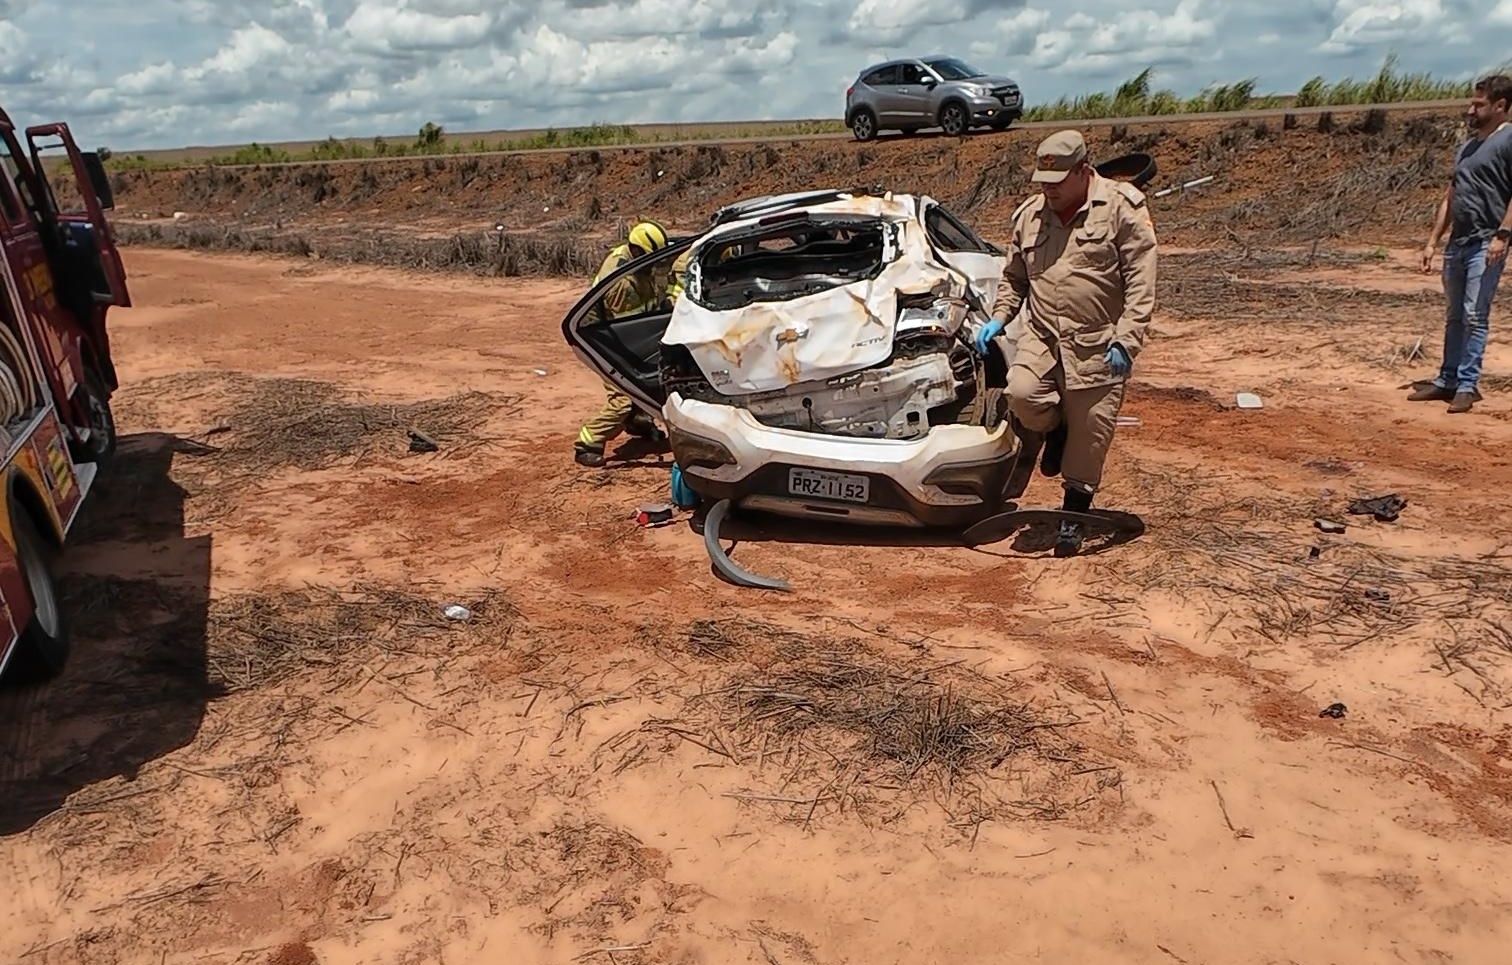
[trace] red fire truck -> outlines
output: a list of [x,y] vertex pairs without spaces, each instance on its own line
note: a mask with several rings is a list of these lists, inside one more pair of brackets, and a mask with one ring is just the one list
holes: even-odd
[[7,114],[0,109],[0,448],[4,506],[0,514],[0,672],[47,678],[63,669],[69,649],[67,624],[54,584],[54,565],[86,496],[115,451],[115,428],[109,400],[118,385],[104,320],[110,306],[130,306],[123,267],[104,211],[113,207],[111,188],[99,152],[81,152],[64,123],[45,124],[17,132]]

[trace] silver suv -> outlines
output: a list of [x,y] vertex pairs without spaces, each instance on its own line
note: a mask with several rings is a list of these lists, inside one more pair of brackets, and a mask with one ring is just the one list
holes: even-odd
[[964,135],[971,127],[988,126],[1001,131],[1022,115],[1023,105],[1019,86],[1010,78],[986,74],[959,59],[941,56],[918,59],[899,59],[866,67],[847,91],[845,119],[857,140],[870,141],[884,128],[909,133],[937,126],[950,136]]

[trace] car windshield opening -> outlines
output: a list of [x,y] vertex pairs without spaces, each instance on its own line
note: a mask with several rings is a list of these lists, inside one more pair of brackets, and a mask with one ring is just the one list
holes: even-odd
[[726,237],[705,246],[697,257],[700,280],[698,301],[712,310],[731,310],[762,301],[780,301],[809,295],[877,276],[884,266],[884,237],[895,229],[877,219],[812,220],[802,219]]
[[968,79],[973,77],[982,76],[982,72],[960,60],[953,58],[945,58],[945,59],[926,61],[927,65],[947,81]]

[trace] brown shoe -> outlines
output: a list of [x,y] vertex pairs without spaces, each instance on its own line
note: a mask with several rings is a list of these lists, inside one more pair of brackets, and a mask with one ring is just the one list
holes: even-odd
[[1455,397],[1455,392],[1430,383],[1416,389],[1407,397],[1408,401],[1449,401]]
[[1471,392],[1458,392],[1454,396],[1452,401],[1447,411],[1451,413],[1462,413],[1469,412],[1472,408],[1475,401],[1475,395]]

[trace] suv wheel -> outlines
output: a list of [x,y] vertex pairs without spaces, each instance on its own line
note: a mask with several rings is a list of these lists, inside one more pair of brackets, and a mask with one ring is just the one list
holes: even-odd
[[856,111],[851,118],[850,126],[857,141],[866,142],[874,140],[877,135],[877,121],[875,116],[868,108]]
[[958,101],[951,101],[942,107],[939,117],[940,126],[946,135],[956,137],[964,135],[967,131],[969,119],[967,109],[964,104]]

